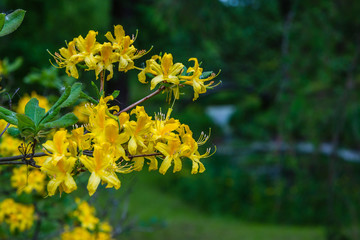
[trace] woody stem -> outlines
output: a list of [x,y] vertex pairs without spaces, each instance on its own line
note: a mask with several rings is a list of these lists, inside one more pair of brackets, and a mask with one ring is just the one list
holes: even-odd
[[163,91],[166,87],[165,86],[161,86],[161,87],[147,96],[132,104],[118,112],[119,113],[117,113],[113,115],[119,116],[122,112],[126,112],[138,105],[147,100]]

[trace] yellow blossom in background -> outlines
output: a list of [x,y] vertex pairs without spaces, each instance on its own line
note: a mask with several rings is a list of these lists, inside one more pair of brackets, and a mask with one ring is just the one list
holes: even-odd
[[63,232],[61,236],[61,240],[95,240],[95,238],[92,233],[87,230],[87,229],[80,227],[76,227],[71,231],[68,229]]
[[96,211],[94,207],[90,206],[86,201],[81,201],[78,197],[76,200],[77,205],[77,209],[73,212],[72,213],[73,216],[76,217],[81,224],[82,227],[90,230],[94,230],[96,226],[99,222],[99,219],[96,217],[95,216]]
[[7,198],[0,203],[0,223],[3,222],[7,223],[10,227],[10,231],[13,232],[17,230],[21,232],[22,232],[31,228],[33,224],[34,218],[34,206],[32,205],[25,205],[18,203],[16,203],[13,199],[9,198]]
[[26,104],[30,101],[31,98],[36,98],[39,102],[39,106],[45,109],[45,111],[47,111],[51,108],[50,107],[49,103],[46,97],[39,95],[35,92],[33,91],[31,94],[31,96],[27,95],[27,94],[20,99],[17,106],[16,111],[18,113],[24,114],[25,112],[25,108]]
[[33,191],[37,192],[39,194],[43,194],[45,189],[45,183],[46,175],[39,170],[26,166],[20,166],[22,167],[15,168],[13,169],[13,173],[11,177],[11,186],[17,189],[17,194],[21,194],[23,192],[29,194]]
[[82,102],[82,103],[74,107],[74,108],[73,112],[78,119],[78,123],[88,123],[89,119],[89,114],[85,106],[85,105],[90,104],[86,102]]
[[22,142],[21,140],[10,136],[11,135],[5,134],[1,137],[0,142],[0,152],[1,156],[12,156],[20,154],[18,147]]

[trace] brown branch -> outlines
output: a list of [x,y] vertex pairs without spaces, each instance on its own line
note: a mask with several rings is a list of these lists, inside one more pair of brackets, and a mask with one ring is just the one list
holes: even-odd
[[[25,155],[16,155],[18,156],[5,157],[1,157],[0,160],[0,165],[1,163],[1,162],[12,161],[24,159],[24,157],[26,157],[29,155],[23,156]],[[38,153],[36,153],[31,156],[33,157],[40,157],[47,156],[47,154],[42,152]]]
[[9,127],[10,125],[10,123],[7,123],[7,124],[3,131],[1,132],[0,137],[0,139]]
[[116,113],[113,115],[119,116],[122,112],[126,112],[133,108],[134,107],[138,105],[147,100],[163,91],[166,87],[165,86],[161,86],[161,87],[152,93],[145,97],[134,103],[122,110],[117,113]]
[[[155,156],[164,155],[161,153],[153,153],[149,154],[144,154],[136,155],[132,155],[126,156],[131,159],[139,157],[144,157]],[[84,151],[83,153],[84,155],[92,157],[93,155],[93,151]]]

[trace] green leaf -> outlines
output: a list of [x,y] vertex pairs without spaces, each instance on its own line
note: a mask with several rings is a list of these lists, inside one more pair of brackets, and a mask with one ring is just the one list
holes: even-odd
[[100,103],[99,102],[90,96],[83,92],[82,91],[80,97],[84,99],[85,99],[91,103],[96,104]]
[[35,124],[31,118],[23,114],[16,114],[16,115],[18,122],[18,127],[20,132],[22,136],[26,138],[35,137],[36,133],[36,129]]
[[45,115],[45,109],[39,107],[39,103],[37,99],[35,98],[33,98],[26,104],[25,109],[25,115],[31,118],[33,122],[34,122],[36,126],[40,123],[42,119]]
[[120,91],[119,90],[115,90],[112,94],[113,98],[115,99],[120,93]]
[[17,137],[21,134],[20,133],[19,129],[14,127],[11,127],[7,129],[8,134],[12,136],[13,137]]
[[5,16],[5,21],[2,29],[0,32],[0,37],[4,36],[11,33],[17,29],[21,24],[24,18],[26,11],[25,11],[21,9],[18,9],[12,12],[12,13]]
[[21,67],[21,66],[23,62],[23,61],[22,57],[17,57],[14,62],[13,62],[7,66],[7,70],[9,73],[13,72]]
[[45,128],[61,128],[70,126],[75,124],[78,122],[78,118],[72,113],[69,113],[54,121],[46,123],[44,125]]
[[18,125],[18,121],[16,115],[16,113],[5,108],[0,106],[0,119],[3,119],[9,123],[14,125]]
[[92,85],[97,95],[98,99],[100,99],[100,91],[96,84],[92,81],[91,80],[91,85]]
[[201,76],[200,75],[200,79],[204,79],[210,77],[213,72],[211,71],[206,71],[208,72],[203,72]]
[[5,21],[5,15],[6,14],[2,13],[0,15],[0,31],[1,31],[4,25]]
[[70,94],[66,100],[61,104],[61,108],[69,107],[70,106],[74,105],[77,100],[79,100],[80,94],[81,96],[82,88],[82,84],[80,83],[76,83],[71,87],[71,91]]
[[68,98],[71,92],[71,88],[69,87],[67,87],[62,95],[58,100],[50,109],[45,115],[41,122],[45,123],[50,121],[58,114],[59,114],[61,107],[60,107],[63,102]]

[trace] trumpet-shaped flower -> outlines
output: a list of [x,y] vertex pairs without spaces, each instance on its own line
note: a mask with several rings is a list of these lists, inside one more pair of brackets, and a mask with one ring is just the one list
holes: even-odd
[[104,143],[100,146],[96,144],[93,153],[93,157],[84,156],[80,156],[80,160],[84,165],[91,173],[88,183],[87,187],[90,196],[94,194],[101,180],[107,184],[107,188],[114,187],[119,190],[121,184],[120,181],[115,173],[117,167],[115,161],[114,155],[109,151],[110,145],[109,143]]
[[117,60],[119,54],[113,51],[113,47],[112,47],[111,43],[104,43],[101,48],[100,53],[100,55],[96,55],[95,58],[97,62],[95,69],[96,79],[98,79],[98,76],[102,71],[107,70],[109,71],[109,75],[107,76],[106,80],[110,80],[113,76],[113,62],[114,64]]
[[176,138],[175,139],[169,140],[167,144],[159,142],[156,144],[155,148],[162,153],[165,157],[162,163],[161,164],[159,171],[161,174],[165,174],[170,167],[173,161],[174,163],[174,167],[173,171],[174,173],[181,170],[182,166],[182,162],[180,158],[181,154],[181,143],[180,139]]
[[68,48],[64,48],[64,47],[59,50],[60,54],[56,52],[54,56],[55,60],[58,65],[58,68],[66,68],[66,72],[68,75],[78,79],[79,76],[78,71],[76,67],[76,64],[82,61],[83,61],[83,56],[77,52],[74,41],[72,41],[68,43]]
[[132,45],[134,41],[134,40],[130,38],[131,37],[125,35],[125,31],[121,25],[117,25],[115,26],[114,27],[114,33],[115,37],[113,36],[111,32],[107,32],[105,36],[113,45],[113,47],[118,53],[119,51],[119,71],[123,71],[126,72],[131,69],[134,68],[134,64],[133,60],[137,59],[143,56],[147,52],[143,51],[137,51],[137,49]]
[[194,67],[190,67],[187,71],[187,73],[193,73],[189,76],[182,76],[179,78],[187,80],[183,83],[189,85],[193,87],[194,92],[194,96],[193,101],[194,101],[198,98],[200,93],[201,94],[206,93],[207,89],[215,86],[212,86],[214,82],[211,82],[207,84],[204,83],[211,80],[216,76],[213,74],[206,78],[200,78],[203,73],[203,69],[199,67],[199,64],[197,58],[190,58],[189,61],[194,61]]
[[151,128],[153,123],[151,119],[152,118],[148,116],[143,107],[137,106],[131,113],[131,114],[135,113],[137,117],[137,121],[129,121],[125,124],[124,125],[125,131],[130,137],[130,139],[128,145],[128,150],[131,155],[135,155],[137,152],[138,145],[145,149],[147,148],[146,144],[145,142],[149,140],[151,136]]
[[49,162],[50,162],[55,166],[60,160],[65,159],[70,156],[70,154],[67,149],[69,144],[67,137],[67,131],[65,130],[59,130],[61,131],[57,131],[54,135],[53,140],[49,140],[45,143],[43,145],[48,152],[50,152],[51,157],[49,158]]
[[96,60],[94,55],[98,53],[99,52],[101,48],[101,44],[97,42],[96,41],[96,36],[98,33],[92,30],[90,30],[85,38],[85,40],[82,36],[78,36],[80,37],[74,39],[76,46],[79,51],[79,55],[83,55],[82,56],[88,68],[87,70],[91,70],[95,69],[97,61]]
[[[183,69],[184,65],[180,63],[173,64],[173,58],[172,54],[165,53],[163,57],[158,56],[154,56],[149,60],[146,61],[146,68],[138,74],[138,78],[141,83],[146,83],[146,78],[145,73],[149,73],[155,76],[151,81],[151,90],[155,88],[158,84],[162,82],[171,83],[175,85],[179,85],[179,76]],[[175,98],[179,98],[178,93],[175,93]],[[159,60],[160,64],[156,61]]]

